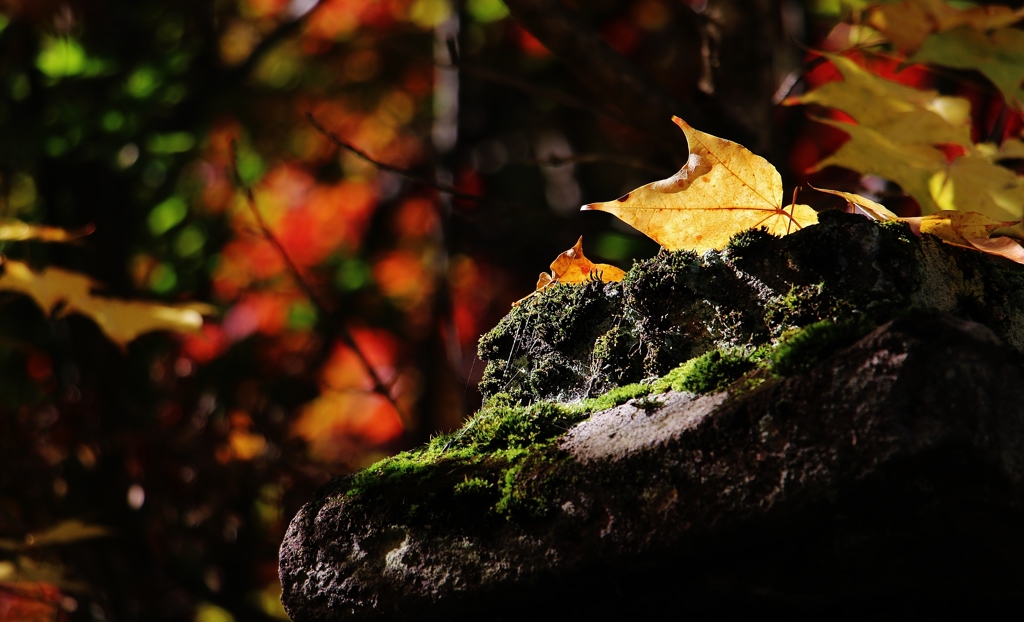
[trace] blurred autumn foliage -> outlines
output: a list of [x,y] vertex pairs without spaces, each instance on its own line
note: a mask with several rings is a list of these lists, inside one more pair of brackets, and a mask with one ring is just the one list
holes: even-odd
[[[670,123],[673,112],[703,130],[741,142],[778,165],[787,187],[829,176],[827,187],[857,189],[861,181],[914,207],[892,184],[834,168],[810,172],[847,138],[841,129],[808,121],[803,110],[776,106],[785,96],[841,78],[835,66],[807,48],[842,50],[858,45],[864,2],[773,0],[463,0],[1,0],[0,10],[0,218],[92,234],[70,240],[7,237],[0,250],[24,281],[45,268],[105,285],[104,296],[169,304],[200,302],[213,309],[197,333],[152,332],[119,346],[90,304],[98,304],[89,291],[45,314],[21,288],[0,292],[0,620],[281,620],[276,550],[292,514],[324,481],[457,426],[478,404],[476,342],[516,301],[534,288],[536,274],[583,233],[589,257],[628,268],[630,260],[655,253],[658,246],[603,213],[578,214],[580,204],[616,195],[675,171],[687,158],[686,143]],[[1020,116],[981,75],[902,67],[898,50],[849,54],[871,72],[909,85],[953,92],[971,100],[975,142],[1019,134]]]

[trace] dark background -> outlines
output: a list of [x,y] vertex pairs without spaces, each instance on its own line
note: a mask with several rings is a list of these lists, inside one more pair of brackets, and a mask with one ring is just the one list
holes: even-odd
[[[87,273],[115,296],[168,302],[203,301],[216,308],[199,335],[149,334],[120,349],[83,315],[48,318],[26,296],[0,290],[0,618],[19,620],[281,620],[276,552],[288,520],[320,483],[455,427],[478,406],[476,340],[533,287],[538,273],[582,234],[589,258],[626,267],[658,246],[605,214],[577,211],[582,203],[608,200],[675,171],[686,159],[686,142],[669,118],[676,113],[699,129],[740,142],[777,164],[789,190],[838,139],[827,127],[808,128],[803,110],[776,106],[781,97],[803,88],[805,46],[821,46],[845,13],[839,2],[781,0],[506,0],[296,0],[5,0],[0,3],[0,216],[72,229],[94,224],[95,232],[76,244],[2,243],[5,257]],[[394,169],[383,170],[328,140],[307,118],[310,113],[330,134]],[[33,539],[60,525],[68,537],[44,546]],[[383,386],[377,390],[360,357],[368,358]],[[833,171],[833,188],[858,176]],[[82,524],[103,526],[106,535],[94,538]],[[271,240],[252,213],[254,206],[265,219]],[[254,188],[250,203],[238,185]]]

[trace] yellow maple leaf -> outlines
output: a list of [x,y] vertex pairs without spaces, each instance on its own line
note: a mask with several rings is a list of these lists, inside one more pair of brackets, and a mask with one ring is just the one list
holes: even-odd
[[690,250],[701,252],[714,248],[723,248],[733,235],[751,228],[765,227],[771,234],[782,235],[818,222],[816,212],[807,205],[783,206],[783,190],[781,176],[770,163],[738,144],[694,129],[677,116],[674,121],[686,135],[690,150],[688,163],[672,177],[645,185],[614,201],[583,205],[582,210],[595,210],[611,213],[670,250]]
[[872,7],[863,13],[863,21],[876,29],[884,35],[898,48],[909,53],[915,52],[931,34],[947,31],[959,27],[966,27],[979,31],[995,29],[1011,25],[1024,18],[1024,10],[998,6],[981,6],[964,9],[957,9],[940,0],[903,0],[899,2]]
[[937,91],[918,89],[887,80],[869,72],[849,58],[833,54],[822,54],[833,64],[843,77],[842,81],[828,82],[802,95],[785,99],[783,105],[815,104],[843,111],[855,119],[859,125],[874,129],[895,143],[908,144],[928,144],[951,143],[967,146],[971,144],[970,102],[964,98],[939,95]]
[[152,303],[114,299],[95,295],[100,286],[87,276],[57,268],[49,267],[38,273],[22,262],[7,259],[3,264],[4,273],[0,278],[0,289],[19,292],[30,296],[45,313],[50,314],[59,307],[58,316],[79,313],[92,319],[112,341],[122,348],[141,334],[159,330],[182,332],[197,332],[202,326],[202,315],[213,310],[208,305],[194,304],[175,306]]

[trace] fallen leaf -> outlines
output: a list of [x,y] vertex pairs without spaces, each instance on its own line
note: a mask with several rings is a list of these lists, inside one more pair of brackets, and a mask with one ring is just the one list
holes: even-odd
[[595,264],[585,257],[582,246],[582,235],[574,246],[574,247],[562,253],[550,264],[551,274],[551,282],[566,283],[580,283],[590,280],[599,279],[606,282],[612,282],[621,281],[625,275],[624,270],[609,264]]
[[967,240],[971,246],[986,253],[1001,256],[1024,265],[1024,249],[1019,242],[1008,237],[994,237],[992,238],[968,238]]
[[1001,92],[1007,102],[1019,110],[1024,108],[1024,89],[1020,88],[1024,76],[1024,32],[1016,29],[1003,28],[987,34],[965,26],[933,35],[926,39],[921,47],[908,61],[914,63],[931,63],[957,69],[977,70],[989,79]]
[[100,289],[100,285],[85,275],[50,267],[38,273],[21,261],[8,260],[3,262],[4,272],[0,279],[0,289],[16,291],[28,295],[48,315],[60,306],[58,317],[73,313],[85,315],[94,321],[112,341],[122,348],[141,334],[159,330],[182,332],[197,332],[202,326],[202,315],[213,310],[207,305],[195,304],[172,306],[146,302],[128,301],[94,295],[94,291]]
[[815,104],[843,111],[855,119],[859,125],[876,130],[893,142],[904,144],[931,144],[949,143],[967,146],[971,145],[971,129],[970,102],[964,98],[939,95],[937,91],[917,89],[882,78],[868,71],[849,58],[833,54],[822,54],[833,64],[843,77],[842,81],[828,82],[800,96],[785,99],[783,105]]
[[1020,221],[997,221],[981,213],[946,210],[923,217],[900,218],[882,205],[858,194],[826,189],[813,188],[819,191],[843,197],[863,215],[877,221],[898,221],[907,223],[915,234],[919,236],[925,233],[934,235],[946,243],[1003,257],[1024,264],[1024,247],[1010,237],[995,237],[1000,236],[1024,237],[1024,224]]
[[609,264],[595,264],[585,257],[583,252],[581,235],[574,247],[558,255],[550,265],[551,273],[543,272],[539,275],[535,291],[522,299],[514,302],[512,306],[516,306],[537,293],[556,283],[575,284],[597,279],[606,282],[614,282],[621,281],[625,275],[624,270]]
[[844,198],[855,211],[876,221],[892,221],[900,219],[897,215],[889,210],[884,206],[859,194],[827,189],[822,189],[810,186],[815,190]]
[[899,2],[872,7],[865,11],[863,21],[876,29],[884,35],[897,47],[905,52],[912,53],[919,49],[933,33],[939,33],[960,27],[981,31],[1004,27],[1015,23],[1024,17],[1024,11],[998,6],[983,6],[960,9],[952,7],[941,0],[904,0]]
[[950,243],[962,246],[972,247],[971,239],[989,238],[993,232],[1003,227],[1014,225],[1019,221],[1004,222],[995,220],[981,213],[955,210],[944,210],[937,213],[922,217],[901,218],[900,220],[909,224],[912,230],[919,235],[924,233],[934,235]]
[[94,231],[94,227],[90,225],[81,229],[72,231],[60,228],[42,225],[26,223],[18,220],[2,220],[0,224],[0,241],[16,241],[35,240],[45,242],[68,242],[76,240],[88,235]]
[[765,227],[773,235],[783,235],[817,222],[817,214],[807,205],[784,207],[781,176],[770,163],[736,143],[695,130],[676,116],[674,121],[686,135],[690,150],[688,163],[672,177],[645,185],[614,201],[584,205],[582,210],[595,210],[611,213],[670,250],[690,250],[701,252],[714,248],[723,248],[734,235],[751,228]]

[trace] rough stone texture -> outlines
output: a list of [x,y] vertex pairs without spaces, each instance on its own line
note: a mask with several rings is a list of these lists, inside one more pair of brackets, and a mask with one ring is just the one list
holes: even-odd
[[[816,619],[913,619],[1019,610],[1024,601],[1024,420],[1020,272],[982,257],[899,236],[865,221],[835,218],[807,230],[802,242],[755,239],[752,245],[709,257],[640,266],[648,281],[625,282],[620,290],[591,284],[581,306],[604,305],[620,323],[575,323],[519,329],[520,340],[532,329],[566,360],[586,361],[586,349],[614,329],[646,338],[645,366],[669,349],[667,334],[678,336],[688,357],[698,353],[699,326],[709,327],[706,348],[729,339],[769,340],[784,327],[874,309],[895,319],[790,377],[754,372],[764,382],[737,381],[723,393],[701,396],[671,392],[630,402],[583,420],[554,442],[535,446],[516,462],[440,460],[425,476],[356,491],[345,477],[326,486],[294,517],[281,548],[282,599],[293,620],[509,620],[525,616],[605,619],[782,613]],[[701,315],[696,274],[710,268],[732,288],[746,282],[730,310],[724,302]],[[811,288],[803,306],[786,306],[785,321],[772,322],[764,303],[793,291],[794,286]],[[452,494],[469,477],[504,482],[511,510],[496,513],[497,487]],[[666,288],[680,299],[657,307],[638,290]],[[593,381],[574,371],[563,378],[576,394]],[[520,397],[546,385],[524,381]],[[777,274],[747,272],[753,264],[771,267]],[[773,245],[773,252],[750,252],[757,245]],[[572,339],[592,339],[573,352]],[[653,313],[638,314],[643,299]]]

